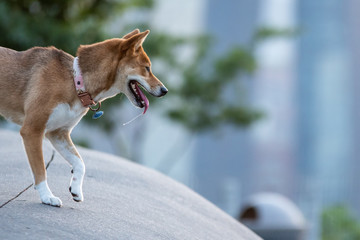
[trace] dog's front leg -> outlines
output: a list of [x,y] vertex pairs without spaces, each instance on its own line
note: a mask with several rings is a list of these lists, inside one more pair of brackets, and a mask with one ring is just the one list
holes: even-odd
[[85,166],[81,157],[75,147],[70,137],[70,131],[68,130],[60,129],[46,133],[46,137],[50,140],[54,147],[62,156],[72,167],[72,171],[73,175],[70,182],[70,186],[69,190],[72,195],[74,200],[78,202],[83,201],[83,195],[82,190],[83,180],[85,173]]
[[24,124],[20,132],[22,136],[25,148],[32,171],[34,176],[35,184],[35,189],[38,190],[42,203],[47,204],[53,206],[60,207],[62,204],[61,200],[57,197],[55,197],[49,188],[47,183],[46,176],[46,171],[43,156],[42,149],[43,131],[37,128],[31,127],[31,125]]

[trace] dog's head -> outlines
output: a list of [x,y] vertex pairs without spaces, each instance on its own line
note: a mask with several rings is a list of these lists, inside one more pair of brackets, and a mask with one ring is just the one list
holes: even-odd
[[144,114],[149,106],[148,100],[140,88],[144,89],[152,95],[156,97],[164,96],[168,91],[162,82],[160,82],[152,72],[151,67],[151,63],[149,58],[143,49],[142,44],[146,38],[150,31],[141,32],[137,29],[132,32],[124,36],[121,45],[122,58],[120,60],[118,66],[118,70],[116,82],[118,82],[120,87],[120,91],[125,94],[132,103],[134,105],[141,108],[145,107]]
[[87,91],[93,95],[95,101],[101,101],[107,98],[112,97],[120,92],[125,94],[132,104],[137,107],[144,108],[144,114],[149,106],[148,100],[141,89],[143,88],[152,95],[158,97],[164,96],[168,90],[154,75],[151,70],[151,63],[149,58],[143,49],[142,44],[150,31],[141,32],[137,29],[121,38],[106,40],[102,42],[89,45],[81,45],[78,50],[77,54],[81,71],[82,71]]

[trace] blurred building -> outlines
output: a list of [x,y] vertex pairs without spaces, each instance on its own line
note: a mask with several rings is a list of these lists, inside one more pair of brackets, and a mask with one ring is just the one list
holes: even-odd
[[[194,189],[229,213],[235,215],[240,209],[239,203],[241,202],[242,196],[250,193],[253,187],[252,183],[248,183],[251,173],[249,170],[251,166],[251,146],[249,140],[249,130],[225,126],[220,134],[209,133],[198,136],[193,160],[195,181]],[[214,37],[215,41],[212,51],[214,56],[228,52],[231,48],[239,45],[244,46],[249,45],[257,24],[259,2],[252,0],[245,1],[229,0],[222,1],[208,0],[203,8],[206,10],[204,30]],[[244,86],[249,85],[245,81]]]
[[299,121],[298,130],[299,142],[298,146],[299,166],[304,177],[308,179],[317,178],[321,183],[324,201],[331,203],[338,202],[349,196],[351,178],[343,178],[352,170],[351,161],[354,157],[352,144],[353,140],[353,124],[352,75],[350,60],[351,46],[347,43],[349,39],[348,33],[347,6],[342,0],[332,1],[317,1],[305,0],[298,3],[298,11],[299,25],[304,33],[300,35],[298,47],[298,96]]
[[350,171],[352,182],[349,187],[350,189],[350,197],[352,205],[357,211],[357,215],[360,216],[360,193],[359,189],[358,184],[359,179],[358,174],[360,171],[360,150],[359,146],[360,140],[360,109],[359,105],[360,101],[360,96],[359,92],[360,88],[360,82],[358,78],[360,75],[360,27],[360,18],[358,13],[358,9],[360,9],[360,2],[356,0],[349,0],[345,8],[347,23],[350,29],[347,33],[347,39],[346,44],[349,46],[350,50],[349,68],[351,69],[351,75],[350,92],[349,92],[351,99],[351,118],[353,119],[352,124],[351,146],[353,150],[353,157],[350,163],[351,164]]
[[[294,39],[274,38],[265,41],[258,46],[255,52],[258,64],[257,72],[246,84],[249,94],[248,98],[253,107],[264,111],[266,116],[249,129],[244,130],[225,127],[223,133],[217,136],[211,135],[199,136],[195,150],[194,168],[196,179],[195,190],[234,216],[238,215],[241,201],[248,196],[259,191],[272,191],[281,193],[293,199],[296,195],[297,172],[296,151],[296,104],[295,93],[296,81],[295,70],[296,48]],[[207,4],[207,22],[206,29],[217,38],[216,51],[223,53],[232,47],[238,45],[245,46],[249,44],[253,35],[258,28],[264,26],[275,28],[294,28],[296,18],[295,11],[295,1],[281,0],[255,1],[243,1],[229,0],[220,2],[209,0]]]
[[356,67],[351,63],[358,48],[352,40],[359,37],[356,22],[359,18],[355,18],[353,10],[360,5],[355,1],[346,1],[338,0],[328,1],[324,0],[318,1],[304,0],[306,1],[298,1],[298,23],[301,29],[298,45],[297,95],[298,101],[298,142],[297,146],[298,166],[300,174],[299,202],[307,217],[311,219],[314,231],[311,237],[315,239],[319,234],[319,218],[323,207],[341,203],[349,205],[351,209],[359,209],[358,202],[358,192],[355,188],[359,169],[358,156],[356,156],[356,143],[360,143],[356,136],[355,128],[359,119],[355,114],[357,102],[354,97],[358,81],[356,73]]
[[[296,83],[296,77],[295,73],[296,65],[296,51],[295,38],[283,37],[274,37],[261,42],[257,47],[256,56],[258,67],[252,86],[252,102],[254,106],[264,111],[265,117],[254,125],[250,130],[251,134],[250,140],[254,157],[250,160],[252,164],[252,168],[251,172],[252,176],[262,176],[258,179],[253,179],[253,191],[272,191],[281,193],[293,199],[296,192],[297,173],[296,166],[296,116],[297,108],[295,95]],[[266,1],[262,1],[258,9],[258,22],[257,27],[261,27],[265,26],[275,29],[291,29],[296,27],[296,19],[295,10],[296,5],[294,0],[270,0]]]

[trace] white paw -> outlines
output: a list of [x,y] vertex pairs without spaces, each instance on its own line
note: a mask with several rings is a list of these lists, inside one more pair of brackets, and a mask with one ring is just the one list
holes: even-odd
[[53,196],[49,196],[47,197],[41,198],[42,203],[45,204],[52,206],[59,207],[63,206],[62,205],[62,200],[61,202],[60,198]]
[[82,202],[84,200],[83,195],[81,188],[80,188],[75,184],[73,182],[69,188],[69,190],[72,196],[73,196],[73,200],[77,202]]
[[[77,202],[81,202],[84,200],[82,190],[82,186],[83,178],[84,174],[77,174],[75,173],[72,178],[70,184],[69,190],[72,196],[73,196],[73,200]],[[77,176],[79,177],[76,177]]]
[[62,204],[61,200],[57,197],[54,196],[48,186],[46,180],[42,182],[35,186],[35,189],[38,190],[42,203],[53,206],[60,207],[62,206]]

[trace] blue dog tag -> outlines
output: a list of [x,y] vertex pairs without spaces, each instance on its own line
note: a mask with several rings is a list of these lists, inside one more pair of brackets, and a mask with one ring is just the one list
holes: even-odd
[[103,111],[98,111],[94,113],[92,117],[92,119],[97,119],[101,117],[104,113]]

